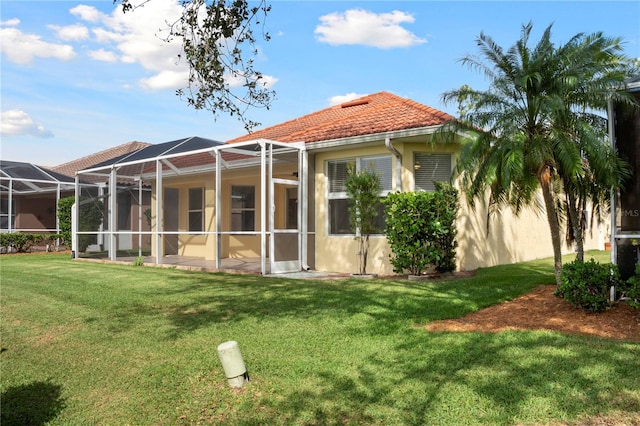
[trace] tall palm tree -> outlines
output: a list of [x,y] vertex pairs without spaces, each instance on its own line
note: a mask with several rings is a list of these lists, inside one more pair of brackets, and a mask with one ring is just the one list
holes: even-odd
[[572,38],[569,42],[557,49],[556,54],[562,76],[557,83],[557,89],[554,94],[558,107],[553,113],[554,127],[557,131],[557,137],[577,146],[583,157],[582,174],[567,173],[562,170],[557,171],[562,181],[567,215],[568,241],[576,244],[577,260],[582,261],[584,257],[583,233],[584,229],[581,225],[586,219],[584,214],[589,202],[595,215],[600,220],[610,201],[610,190],[621,185],[630,175],[630,167],[617,156],[611,145],[603,142],[606,138],[607,128],[607,121],[600,113],[606,111],[610,98],[628,100],[632,99],[611,89],[620,86],[628,74],[627,67],[633,66],[619,54],[620,40],[603,36],[601,32],[586,36],[581,34]]
[[[523,25],[520,39],[506,51],[482,32],[477,40],[480,56],[468,55],[461,59],[461,63],[484,74],[489,79],[489,89],[480,92],[466,86],[443,94],[443,101],[472,104],[457,123],[463,128],[480,131],[463,143],[461,155],[456,169],[467,191],[467,196],[472,205],[475,199],[484,199],[488,191],[490,206],[510,204],[517,213],[524,207],[535,203],[537,191],[540,190],[552,240],[556,282],[560,284],[562,210],[558,209],[563,187],[567,189],[579,186],[587,171],[585,164],[600,165],[599,160],[588,157],[605,143],[603,139],[584,137],[599,134],[598,125],[593,109],[598,110],[611,98],[631,102],[622,90],[627,60],[621,53],[621,39],[607,38],[600,33],[591,35],[577,34],[566,44],[557,49],[551,41],[551,25],[546,28],[537,44],[532,47],[528,46],[533,25]],[[565,180],[574,186],[564,186]],[[592,174],[601,176],[599,170]]]

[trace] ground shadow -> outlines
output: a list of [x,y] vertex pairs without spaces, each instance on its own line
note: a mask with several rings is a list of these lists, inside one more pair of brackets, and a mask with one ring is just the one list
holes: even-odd
[[48,382],[37,381],[27,384],[8,387],[0,396],[0,425],[7,426],[44,425],[55,419],[58,414],[65,408],[65,400],[61,397],[62,391],[62,386]]
[[[263,405],[271,407],[276,416],[284,416],[293,423],[320,424],[372,424],[378,420],[369,413],[384,406],[390,418],[395,418],[405,425],[482,423],[486,424],[545,423],[550,419],[542,412],[538,413],[530,408],[536,404],[574,419],[584,416],[605,416],[612,413],[630,422],[614,424],[634,424],[640,405],[635,393],[638,377],[636,362],[637,347],[602,344],[596,351],[581,339],[536,333],[519,335],[512,333],[489,335],[471,334],[451,336],[446,333],[427,334],[422,332],[412,332],[396,347],[392,359],[378,353],[360,360],[355,372],[332,370],[318,371],[319,384],[313,389],[297,389],[275,404],[270,400],[260,401]],[[607,389],[607,382],[591,373],[602,367],[623,378],[618,389]],[[533,359],[520,355],[529,351],[546,354],[544,359]],[[481,403],[465,405],[461,397],[473,398]],[[593,401],[593,409],[586,408],[582,401]]]
[[359,280],[295,280],[272,277],[258,277],[245,275],[192,273],[177,271],[171,278],[171,286],[144,290],[145,299],[128,300],[110,314],[110,332],[115,333],[125,331],[136,323],[132,318],[156,317],[159,313],[158,307],[163,306],[161,314],[172,324],[167,339],[175,340],[188,333],[216,324],[241,321],[249,318],[259,321],[270,319],[295,317],[300,319],[337,314],[355,315],[365,313],[376,319],[370,330],[359,330],[377,335],[395,333],[398,327],[406,327],[408,317],[418,324],[460,316],[484,307],[517,297],[533,288],[533,283],[551,283],[554,277],[548,266],[511,265],[508,273],[488,280],[483,269],[475,277],[434,282],[409,282],[405,280],[384,279],[363,281]]

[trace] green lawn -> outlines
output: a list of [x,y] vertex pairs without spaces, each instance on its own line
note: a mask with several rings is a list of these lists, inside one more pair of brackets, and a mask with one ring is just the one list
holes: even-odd
[[[72,261],[67,254],[0,256],[1,289],[1,426],[17,424],[114,425],[236,424],[291,425],[371,424],[402,425],[596,424],[600,420],[627,425],[640,423],[640,344],[546,332],[462,333],[433,333],[414,326],[438,319],[455,317],[513,298],[541,284],[553,283],[552,262],[547,260],[483,269],[470,279],[433,283],[379,280],[306,281],[238,275],[196,273],[178,270]],[[229,390],[215,348],[229,339],[238,341],[252,380],[240,391]],[[596,253],[603,262],[608,254]]]

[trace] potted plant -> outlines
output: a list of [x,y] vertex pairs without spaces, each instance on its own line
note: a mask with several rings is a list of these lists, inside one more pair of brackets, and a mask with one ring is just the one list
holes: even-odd
[[375,276],[366,273],[370,242],[370,235],[381,231],[376,225],[376,218],[378,214],[378,207],[380,203],[381,181],[380,177],[374,170],[368,169],[360,171],[356,171],[354,167],[349,168],[345,184],[350,202],[349,209],[349,218],[352,229],[355,231],[358,244],[358,255],[359,265],[357,274],[352,274],[352,276],[369,277]]

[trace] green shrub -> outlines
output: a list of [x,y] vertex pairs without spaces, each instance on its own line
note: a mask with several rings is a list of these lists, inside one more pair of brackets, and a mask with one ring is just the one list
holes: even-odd
[[609,307],[610,287],[619,283],[619,273],[617,265],[609,264],[601,264],[592,259],[587,262],[575,261],[564,265],[562,270],[561,283],[556,290],[554,294],[568,301],[574,306],[590,312],[601,312],[605,310]]
[[[103,220],[103,202],[99,200],[86,197],[80,198],[79,227],[79,231],[97,231]],[[75,196],[59,199],[58,206],[58,214],[59,224],[63,240],[67,246],[71,247],[72,235],[72,230],[71,215],[72,207],[75,202]],[[78,252],[84,252],[89,245],[96,242],[96,235],[78,235]]]
[[436,191],[433,202],[436,214],[444,231],[438,233],[435,243],[438,251],[438,258],[436,262],[435,267],[438,272],[446,272],[455,270],[456,266],[456,249],[458,245],[456,238],[457,232],[456,221],[459,208],[458,191],[449,184],[442,182],[435,182]]
[[629,305],[635,308],[640,308],[640,264],[636,264],[635,270],[635,274],[628,279],[621,287],[621,291],[623,295],[628,301]]
[[451,271],[455,269],[455,260],[457,243],[456,238],[456,218],[458,210],[458,195],[456,190],[448,184],[437,184],[435,192],[400,193],[389,194],[385,200],[386,224],[385,232],[392,251],[390,260],[396,272],[402,272],[406,270],[411,274],[418,275],[432,267],[439,272]]
[[72,230],[71,215],[72,207],[75,202],[75,196],[71,196],[69,197],[63,198],[58,201],[58,217],[59,227],[64,243],[67,247],[71,247],[72,239]]
[[28,252],[33,246],[42,243],[49,244],[58,238],[61,238],[61,234],[43,234],[21,233],[2,233],[0,236],[0,247],[9,247],[20,253]]

